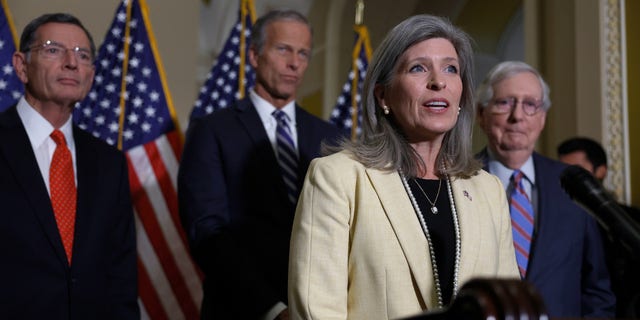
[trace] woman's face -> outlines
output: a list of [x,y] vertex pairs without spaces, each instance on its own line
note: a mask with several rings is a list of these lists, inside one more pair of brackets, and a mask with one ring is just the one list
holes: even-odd
[[442,38],[432,38],[417,43],[407,49],[399,58],[390,84],[386,87],[380,86],[376,88],[376,96],[380,105],[389,107],[390,112],[389,116],[393,117],[410,143],[441,140],[446,132],[452,129],[455,125],[459,111],[460,101],[463,87],[460,72],[460,63],[456,50],[449,40]]

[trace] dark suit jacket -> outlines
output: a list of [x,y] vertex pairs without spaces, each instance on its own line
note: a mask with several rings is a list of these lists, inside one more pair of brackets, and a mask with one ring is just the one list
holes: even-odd
[[[258,114],[249,99],[244,99],[235,106],[217,111],[193,123],[188,132],[178,177],[178,189],[181,219],[189,239],[192,255],[206,275],[202,313],[202,319],[250,319],[260,317],[279,301],[287,303],[287,278],[289,243],[295,207],[289,202],[274,151]],[[305,174],[311,160],[319,155],[319,145],[324,139],[335,140],[339,134],[337,128],[296,106],[296,116],[299,154],[300,158],[298,185],[301,189]]]
[[[543,298],[550,316],[555,317],[613,317],[615,310],[615,298],[611,290],[609,276],[605,262],[600,234],[595,220],[586,212],[572,201],[560,186],[560,175],[566,165],[534,153],[533,160],[535,171],[536,189],[538,194],[537,213],[526,279],[536,287]],[[484,162],[487,171],[488,156],[485,149],[480,155]]]
[[74,126],[73,132],[76,148],[77,172],[77,209],[72,264],[69,268],[47,190],[35,158],[28,136],[14,106],[0,115],[0,251],[4,260],[0,265],[0,319],[138,319],[135,229],[129,191],[127,166],[123,154],[112,147]]

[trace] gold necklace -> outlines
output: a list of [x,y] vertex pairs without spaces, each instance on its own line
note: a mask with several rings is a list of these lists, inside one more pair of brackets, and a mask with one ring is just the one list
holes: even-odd
[[438,208],[436,207],[436,203],[441,189],[442,179],[439,179],[439,183],[437,193],[434,201],[431,201],[429,197],[428,197],[426,193],[414,177],[413,182],[414,180],[414,182],[428,201],[431,206],[430,211],[434,214],[438,214]]

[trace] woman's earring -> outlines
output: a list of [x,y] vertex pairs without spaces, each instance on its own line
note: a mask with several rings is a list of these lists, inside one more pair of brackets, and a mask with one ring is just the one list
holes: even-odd
[[457,115],[459,115],[461,110],[461,107],[458,107]]
[[383,107],[383,113],[386,115],[388,115],[390,112],[389,108],[385,105]]

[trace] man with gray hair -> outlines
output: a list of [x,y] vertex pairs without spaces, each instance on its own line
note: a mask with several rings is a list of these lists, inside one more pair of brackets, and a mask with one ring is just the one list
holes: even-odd
[[326,139],[335,139],[339,134],[337,128],[303,110],[296,102],[297,92],[310,59],[312,41],[311,28],[306,18],[295,10],[271,11],[257,20],[253,28],[249,56],[249,61],[256,72],[256,84],[250,91],[249,96],[230,108],[220,110],[198,120],[190,126],[179,171],[178,188],[181,219],[189,239],[192,256],[205,273],[202,319],[288,319],[287,298],[287,276],[290,234],[298,194],[311,159],[319,156],[321,142]]
[[572,201],[560,187],[559,178],[566,165],[538,154],[534,149],[540,134],[544,127],[547,112],[550,107],[549,88],[537,70],[522,62],[508,61],[499,64],[492,69],[477,89],[477,119],[480,126],[488,137],[488,146],[479,154],[486,170],[499,177],[505,187],[510,204],[514,245],[521,277],[535,286],[542,296],[551,317],[589,317],[606,318],[614,316],[615,298],[611,290],[608,270],[605,264],[601,239],[595,220]]

